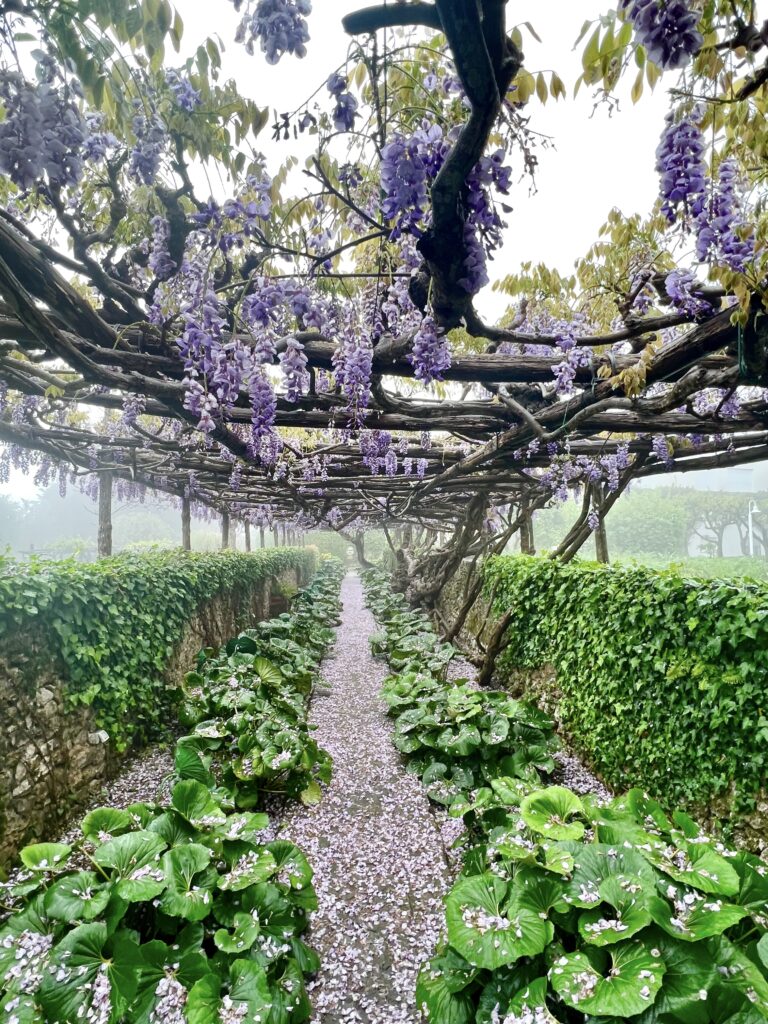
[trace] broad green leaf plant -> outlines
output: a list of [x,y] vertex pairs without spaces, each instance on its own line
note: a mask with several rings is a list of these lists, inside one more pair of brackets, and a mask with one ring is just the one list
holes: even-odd
[[[176,748],[175,775],[168,803],[138,803],[125,808],[97,807],[82,820],[79,838],[69,844],[40,842],[21,851],[22,868],[4,888],[5,922],[0,927],[0,1018],[9,1024],[72,1024],[82,1020],[119,1024],[217,1024],[225,1018],[272,1024],[298,1024],[310,1016],[304,978],[318,969],[318,958],[301,938],[317,904],[311,867],[303,853],[290,842],[263,840],[268,816],[255,808],[266,791],[277,791],[309,801],[320,798],[319,781],[329,779],[330,759],[309,737],[305,709],[320,658],[334,636],[326,624],[338,617],[339,564],[327,561],[309,587],[297,596],[290,612],[234,639],[219,652],[203,651],[194,681],[198,694],[188,688],[184,708],[208,727],[181,739]],[[285,727],[258,755],[270,770],[244,784],[231,766],[238,750],[255,758],[255,748],[273,716]],[[294,639],[286,655],[269,646],[288,631]]]
[[[666,1024],[752,1024],[768,1020],[768,864],[750,852],[734,850],[708,835],[681,810],[670,814],[638,788],[604,803],[543,782],[551,769],[552,727],[538,711],[511,714],[506,693],[472,692],[465,684],[447,684],[444,673],[428,666],[429,653],[411,658],[385,685],[385,698],[396,718],[394,741],[421,773],[428,795],[465,823],[463,870],[446,899],[446,932],[435,956],[422,968],[416,996],[425,1020],[439,1024],[551,1024],[559,1022]],[[401,649],[402,629],[407,629],[410,650],[435,651],[438,641],[426,617],[406,610],[403,599],[391,593],[386,575],[373,569],[365,576],[369,603],[385,632],[373,639],[374,650],[384,655]],[[495,716],[523,728],[495,741],[502,730]]]

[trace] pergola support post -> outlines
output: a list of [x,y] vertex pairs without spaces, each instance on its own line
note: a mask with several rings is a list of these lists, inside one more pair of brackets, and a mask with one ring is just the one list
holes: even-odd
[[113,478],[111,471],[104,471],[99,474],[99,500],[97,549],[99,559],[112,556],[112,500]]
[[188,496],[184,496],[182,499],[181,517],[182,521],[182,546],[183,550],[187,551],[191,550],[191,503]]

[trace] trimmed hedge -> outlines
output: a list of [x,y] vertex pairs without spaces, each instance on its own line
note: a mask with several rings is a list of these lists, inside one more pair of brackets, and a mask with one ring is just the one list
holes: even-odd
[[221,593],[234,592],[245,596],[264,581],[292,569],[301,570],[306,578],[315,570],[316,554],[313,549],[271,549],[249,554],[232,552],[212,553],[167,552],[149,555],[124,555],[85,565],[70,561],[16,561],[0,558],[0,649],[19,646],[19,638],[34,637],[30,663],[41,657],[62,665],[67,696],[72,705],[92,705],[98,725],[108,731],[116,751],[156,736],[167,717],[169,693],[161,677],[185,626],[203,601]]
[[677,803],[699,808],[724,795],[738,814],[752,809],[765,786],[768,754],[768,586],[755,583],[685,578],[676,572],[580,563],[560,565],[548,560],[523,557],[495,557],[484,565],[485,594],[493,596],[493,612],[512,611],[508,646],[498,662],[501,673],[514,667],[533,669],[550,664],[556,669],[560,720],[576,746],[613,787],[641,786],[667,806]]

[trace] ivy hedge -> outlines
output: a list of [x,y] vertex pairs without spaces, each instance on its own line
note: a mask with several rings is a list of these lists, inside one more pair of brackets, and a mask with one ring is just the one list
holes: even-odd
[[295,568],[306,575],[314,571],[316,555],[313,549],[277,549],[250,554],[231,552],[208,553],[166,552],[148,555],[123,555],[91,564],[79,564],[73,561],[41,561],[20,562],[0,557],[0,649],[6,652],[28,645],[29,671],[42,660],[60,665],[70,705],[92,705],[97,724],[108,732],[117,751],[157,736],[167,718],[169,694],[161,677],[185,626],[202,602],[217,594],[231,592],[246,596],[265,580]]
[[641,786],[668,806],[681,803],[689,807],[704,806],[720,795],[729,798],[736,813],[752,810],[765,783],[768,758],[768,586],[752,582],[687,578],[674,571],[655,571],[640,567],[611,567],[588,563],[561,565],[537,558],[500,556],[488,560],[483,569],[486,595],[491,595],[494,614],[512,611],[507,646],[498,663],[501,672],[515,668],[535,669],[550,663],[556,670],[560,720],[578,748],[613,787]]
[[445,931],[434,956],[421,969],[415,994],[422,1018],[432,1024],[621,1024],[758,1024],[768,1020],[768,864],[750,852],[731,850],[679,810],[669,814],[638,787],[609,801],[546,783],[551,771],[552,722],[505,695],[446,681],[446,666],[457,651],[449,644],[441,644],[424,613],[410,611],[401,595],[392,594],[386,575],[374,569],[364,575],[368,602],[384,632],[371,638],[372,650],[386,657],[394,674],[385,681],[383,695],[396,719],[394,742],[422,778],[428,796],[465,824],[456,846],[463,850],[460,876],[445,899]]

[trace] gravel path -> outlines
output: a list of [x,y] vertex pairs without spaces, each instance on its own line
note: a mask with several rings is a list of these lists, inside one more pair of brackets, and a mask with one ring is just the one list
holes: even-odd
[[310,719],[319,727],[315,737],[334,757],[333,779],[317,807],[287,807],[281,833],[305,850],[314,868],[320,906],[313,918],[309,941],[321,956],[321,971],[309,987],[317,1024],[414,1024],[421,1019],[415,1007],[415,984],[419,966],[432,952],[443,921],[442,897],[452,882],[440,834],[419,779],[406,772],[391,737],[392,730],[378,694],[387,667],[370,656],[367,637],[376,630],[373,617],[364,606],[360,578],[347,575],[342,585],[343,613],[335,647],[322,668],[329,690],[314,696]]

